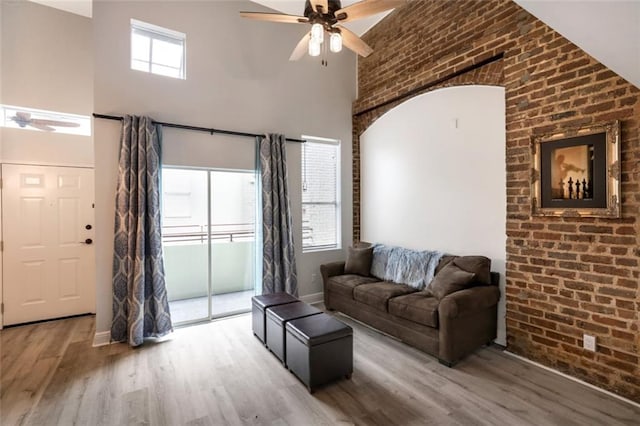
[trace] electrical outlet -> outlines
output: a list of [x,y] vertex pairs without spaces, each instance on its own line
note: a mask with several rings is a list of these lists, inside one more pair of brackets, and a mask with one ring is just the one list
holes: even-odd
[[316,284],[318,278],[316,273],[313,273],[311,277],[311,280],[312,284]]
[[583,348],[587,350],[595,352],[596,350],[596,337],[591,335],[584,334],[583,337]]

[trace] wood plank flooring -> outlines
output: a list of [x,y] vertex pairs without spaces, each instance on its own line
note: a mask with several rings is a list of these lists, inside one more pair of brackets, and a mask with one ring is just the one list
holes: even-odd
[[355,424],[377,425],[639,425],[640,408],[521,361],[492,348],[483,348],[451,369],[441,366],[436,359],[342,316],[338,317],[354,328],[354,372],[352,378],[320,389],[313,395],[266,350],[252,334],[250,315],[242,316],[178,330],[168,340],[133,349],[123,344],[92,348],[94,317],[84,317],[0,330],[1,371],[0,394],[0,425],[242,425],[246,424],[295,425]]

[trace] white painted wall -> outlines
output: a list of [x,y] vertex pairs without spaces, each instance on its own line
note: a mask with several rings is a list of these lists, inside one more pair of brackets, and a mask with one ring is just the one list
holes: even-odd
[[[239,10],[268,10],[248,1],[184,2],[95,2],[93,10],[93,49],[95,53],[95,112],[110,114],[148,114],[158,120],[249,132],[280,132],[294,138],[306,134],[342,140],[343,247],[349,246],[352,237],[351,134],[351,104],[355,95],[355,56],[349,52],[329,56],[329,67],[321,67],[319,61],[308,57],[296,63],[289,63],[288,58],[296,43],[308,29],[304,26],[249,21],[239,17]],[[94,120],[96,171],[97,332],[109,330],[111,318],[111,274],[114,203],[120,126],[118,122]],[[187,38],[187,80],[178,80],[129,70],[129,27],[131,17],[185,33]],[[254,161],[252,139],[230,138],[167,129],[164,133],[165,162],[173,164],[237,168]],[[300,144],[290,143],[287,148],[300,295],[307,295],[322,291],[319,269],[320,263],[344,259],[344,250],[306,254],[301,254],[301,179]]]
[[435,249],[458,255],[480,254],[492,258],[492,270],[501,273],[502,299],[499,308],[498,342],[506,345],[504,297],[504,278],[506,258],[505,243],[506,239],[505,100],[504,88],[483,86],[463,86],[437,90],[408,100],[385,114],[370,126],[361,137],[361,190],[362,240],[400,246],[416,249]]
[[[93,63],[90,19],[27,1],[3,2],[1,28],[2,37],[1,52],[2,59],[1,78],[2,92],[1,103],[10,105],[90,116],[93,106]],[[93,166],[93,142],[90,136],[67,135],[10,128],[2,128],[2,162],[9,163],[37,164],[71,166]]]
[[[0,251],[0,304],[3,303],[3,272],[2,268],[3,260],[3,255]],[[2,24],[3,14],[3,3],[4,2],[0,1],[0,50],[3,44]],[[2,103],[2,78],[1,78],[3,66],[2,55],[0,51],[0,103]],[[2,151],[3,129],[4,128],[0,128],[0,164],[2,161],[1,155]],[[0,242],[2,239],[2,217],[0,213]],[[4,313],[0,312],[0,331],[3,327],[3,314]],[[2,211],[1,200],[0,196],[0,211]],[[1,173],[0,178],[1,180]]]

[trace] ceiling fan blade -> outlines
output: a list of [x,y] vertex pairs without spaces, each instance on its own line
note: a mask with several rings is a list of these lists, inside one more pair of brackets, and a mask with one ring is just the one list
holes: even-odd
[[346,28],[341,26],[336,26],[336,28],[339,28],[341,32],[343,44],[348,48],[361,56],[366,57],[370,55],[374,50],[369,46],[361,39],[354,33]]
[[32,119],[29,124],[35,127],[44,126],[67,127],[79,127],[80,125],[79,123],[73,122],[53,120],[41,119]]
[[308,22],[308,18],[303,16],[299,16],[283,14],[272,13],[252,12],[240,12],[240,17],[256,20],[284,23],[292,23],[296,24]]
[[55,131],[55,128],[49,126],[44,124],[32,123],[28,125],[30,126],[43,131],[47,131],[50,132]]
[[293,51],[288,61],[296,61],[302,58],[307,51],[308,47],[308,42],[310,38],[310,32],[307,32],[299,42]]
[[328,2],[328,0],[310,0],[312,7],[315,12],[325,14],[329,13]]
[[346,7],[335,12],[336,18],[341,22],[348,22],[386,11],[400,6],[406,3],[406,0],[364,0]]

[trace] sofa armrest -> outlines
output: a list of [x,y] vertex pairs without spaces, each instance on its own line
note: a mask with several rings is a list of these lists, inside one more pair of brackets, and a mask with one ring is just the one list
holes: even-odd
[[438,308],[439,314],[439,358],[442,363],[450,366],[466,355],[495,339],[497,334],[497,305],[501,290],[496,286],[480,286],[454,292],[448,295],[441,300]]
[[500,293],[498,286],[480,286],[454,292],[448,295],[441,300],[438,308],[440,317],[449,318],[455,318],[465,316],[491,307],[498,304]]
[[321,264],[320,269],[324,285],[326,287],[327,282],[330,277],[344,274],[345,266],[345,261],[339,262],[334,262],[326,264]]
[[323,291],[325,308],[332,311],[332,307],[330,301],[328,288],[327,287],[329,278],[334,276],[343,275],[345,271],[345,266],[346,262],[342,261],[343,262],[334,262],[326,264],[322,264],[320,267],[323,283]]

